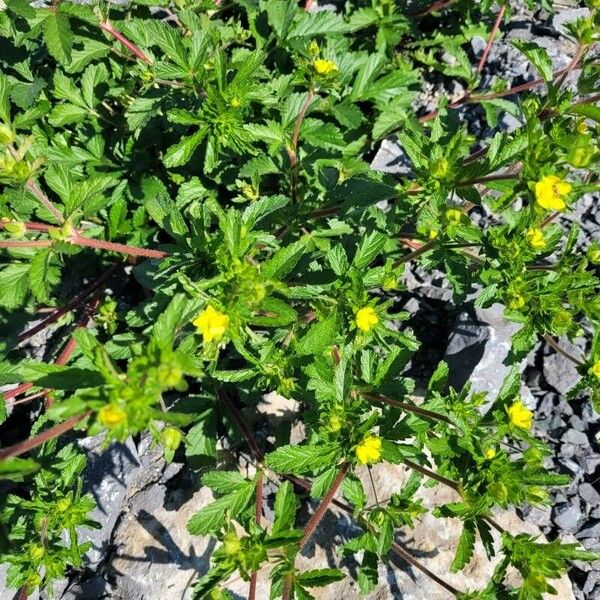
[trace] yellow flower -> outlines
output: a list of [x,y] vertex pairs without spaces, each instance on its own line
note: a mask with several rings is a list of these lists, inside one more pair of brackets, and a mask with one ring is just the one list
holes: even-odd
[[115,427],[124,421],[127,416],[124,410],[115,405],[106,405],[101,408],[98,413],[98,421],[103,425],[109,428]]
[[338,71],[338,67],[334,61],[327,59],[317,59],[313,62],[313,66],[317,74],[326,76],[334,73]]
[[521,400],[519,399],[512,404],[507,410],[510,422],[517,427],[525,429],[531,429],[533,422],[533,412],[526,408]]
[[531,228],[527,230],[525,236],[526,240],[531,247],[535,249],[543,249],[546,245],[546,241],[543,234],[543,230],[536,228]]
[[600,379],[600,360],[596,362],[595,362],[591,369],[592,374],[595,376]]
[[535,193],[536,201],[543,209],[558,211],[563,210],[567,206],[562,197],[569,194],[572,188],[569,183],[554,175],[550,175],[544,177],[535,184]]
[[203,335],[204,342],[219,341],[224,335],[229,324],[229,317],[225,314],[219,312],[210,305],[193,320],[193,325],[197,327],[199,333]]
[[382,446],[381,438],[372,435],[367,437],[360,443],[356,446],[355,451],[359,464],[372,464],[378,462],[381,457],[381,444]]
[[445,213],[446,220],[450,223],[457,224],[459,223],[461,219],[463,214],[461,210],[457,209],[447,209]]
[[432,240],[438,237],[438,231],[431,229],[430,229],[428,234],[429,240]]
[[491,460],[496,456],[496,450],[493,448],[490,448],[486,449],[484,454],[486,459]]
[[361,330],[365,332],[369,332],[374,326],[378,324],[379,318],[375,310],[371,307],[367,306],[358,310],[355,316],[356,326]]

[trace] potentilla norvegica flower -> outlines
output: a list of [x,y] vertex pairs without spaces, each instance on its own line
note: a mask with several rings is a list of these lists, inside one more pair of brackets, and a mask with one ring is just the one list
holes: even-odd
[[600,360],[599,360],[595,362],[591,369],[591,373],[596,377],[600,379]]
[[98,421],[103,425],[109,428],[114,427],[122,423],[126,420],[127,416],[126,412],[118,406],[113,404],[103,406],[98,412]]
[[525,237],[528,243],[532,248],[536,249],[542,249],[546,246],[546,242],[543,231],[538,228],[531,228],[526,231]]
[[566,204],[563,198],[569,194],[572,188],[569,183],[554,175],[549,175],[544,177],[535,183],[535,197],[538,205],[547,210],[561,211],[565,209]]
[[484,454],[486,459],[491,460],[497,455],[496,450],[493,448],[489,448],[485,450]]
[[193,325],[197,327],[199,333],[201,333],[205,342],[209,343],[213,341],[220,341],[224,335],[229,324],[229,316],[215,309],[209,304],[206,309],[201,312],[193,321]]
[[524,405],[521,399],[517,399],[507,410],[508,415],[511,424],[520,428],[530,430],[533,424],[533,412]]
[[381,458],[381,450],[382,442],[380,437],[371,435],[363,439],[355,448],[355,453],[359,464],[372,464],[378,462]]
[[313,62],[313,66],[317,74],[325,76],[330,75],[338,71],[338,67],[336,63],[332,60],[319,58]]
[[355,320],[357,328],[364,332],[368,332],[379,323],[379,318],[377,314],[373,308],[369,306],[357,310],[355,317]]

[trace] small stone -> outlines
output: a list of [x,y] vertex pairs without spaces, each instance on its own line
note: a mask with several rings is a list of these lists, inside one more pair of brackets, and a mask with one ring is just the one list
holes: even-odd
[[579,495],[584,501],[593,506],[600,506],[600,493],[589,483],[583,483],[579,486],[578,491]]
[[596,521],[588,525],[580,530],[580,531],[574,534],[579,539],[596,538],[600,537],[600,521]]
[[562,437],[562,441],[573,444],[577,446],[588,446],[589,444],[588,436],[584,433],[575,429],[568,429]]
[[565,531],[572,532],[577,532],[579,521],[583,516],[580,510],[576,506],[570,505],[561,505],[554,508],[554,523],[559,527]]

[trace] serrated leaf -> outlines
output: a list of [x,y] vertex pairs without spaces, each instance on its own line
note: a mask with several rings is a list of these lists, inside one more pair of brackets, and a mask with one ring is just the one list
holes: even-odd
[[164,164],[169,168],[177,167],[186,164],[191,158],[195,150],[205,137],[208,132],[208,129],[203,127],[193,134],[182,138],[179,142],[168,149],[163,159]]
[[455,573],[461,570],[471,561],[474,551],[476,536],[476,527],[473,520],[464,521],[463,529],[456,548],[456,553],[450,568],[451,573]]
[[43,23],[43,35],[49,52],[60,64],[68,64],[71,60],[71,50],[73,45],[74,39],[68,16],[60,12],[55,11],[50,13]]
[[296,511],[297,500],[293,490],[292,484],[288,481],[284,481],[276,493],[274,507],[275,517],[273,527],[273,534],[292,529],[294,526]]
[[190,519],[187,524],[187,529],[190,534],[195,535],[205,535],[220,528],[227,514],[234,518],[244,511],[248,507],[252,500],[255,492],[255,487],[253,482],[249,481],[234,492],[217,499],[203,508]]
[[338,569],[323,568],[304,572],[298,575],[297,580],[304,586],[309,587],[323,587],[335,582],[343,580],[346,577],[344,573]]
[[553,68],[552,61],[547,51],[534,42],[516,39],[512,39],[511,42],[515,48],[521,52],[536,68],[546,83],[553,80]]
[[23,263],[11,263],[0,271],[0,306],[10,309],[16,308],[22,305],[26,297],[29,286],[29,279],[28,275],[29,269],[29,264]]
[[339,454],[339,446],[336,444],[316,444],[314,445],[297,446],[289,445],[283,446],[268,454],[266,458],[266,464],[274,470],[280,473],[285,473],[302,474],[317,470],[325,466],[334,465]]

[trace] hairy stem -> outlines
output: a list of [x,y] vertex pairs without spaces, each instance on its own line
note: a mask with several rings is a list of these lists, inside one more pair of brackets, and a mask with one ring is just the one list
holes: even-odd
[[134,55],[147,64],[152,64],[152,60],[142,52],[139,48],[113,27],[111,23],[107,21],[102,21],[99,25],[101,29],[113,37],[134,54]]
[[290,160],[291,170],[291,196],[294,203],[298,203],[298,180],[299,172],[298,149],[298,145],[300,130],[308,109],[315,95],[314,89],[309,89],[307,96],[298,113],[295,124],[292,137],[291,146],[288,150],[288,155]]
[[458,483],[440,475],[439,474],[408,459],[403,459],[403,464],[412,469],[424,475],[429,478],[439,482],[457,491],[459,490],[459,485]]
[[63,224],[65,220],[62,214],[54,205],[50,200],[33,180],[29,179],[25,184],[25,188],[29,190],[40,202],[57,220],[58,224]]
[[477,75],[481,74],[486,63],[490,50],[503,18],[506,10],[506,4],[503,4],[500,9],[497,15],[489,37],[477,67]]
[[366,398],[374,401],[384,403],[421,416],[450,424],[452,423],[449,418],[442,414],[419,407],[419,406],[399,401],[384,395],[379,394],[363,393],[360,394]]
[[577,357],[570,353],[559,345],[557,341],[548,334],[545,334],[543,337],[546,343],[556,351],[571,361],[575,364],[579,366],[585,366],[586,363],[581,359]]
[[65,421],[50,428],[31,438],[10,446],[6,448],[0,449],[0,460],[18,456],[30,451],[35,448],[50,440],[58,437],[68,431],[72,429],[84,419],[91,414],[91,410],[87,412],[71,417]]
[[309,521],[305,528],[303,536],[299,544],[301,549],[305,545],[322,519],[344,479],[347,473],[349,467],[349,463],[344,463],[341,467],[336,477],[327,493],[324,497]]
[[69,241],[75,245],[105,250],[132,256],[151,258],[163,258],[169,255],[167,252],[131,246],[124,244],[89,238],[83,236],[76,232],[72,236]]

